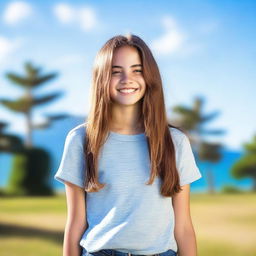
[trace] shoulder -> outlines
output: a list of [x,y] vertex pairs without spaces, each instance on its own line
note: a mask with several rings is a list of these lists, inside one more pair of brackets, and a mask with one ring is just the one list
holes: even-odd
[[188,136],[185,132],[177,128],[173,127],[169,127],[169,129],[174,145],[174,147],[178,150],[179,150],[184,147],[186,147],[191,144],[190,143]]
[[184,134],[186,133],[177,128],[173,127],[169,127],[169,130],[174,143],[178,144],[182,142],[187,136],[188,135]]
[[86,134],[86,123],[81,123],[83,124],[80,124],[76,126],[70,130],[69,131],[67,135],[67,139],[69,139],[75,141],[83,140]]

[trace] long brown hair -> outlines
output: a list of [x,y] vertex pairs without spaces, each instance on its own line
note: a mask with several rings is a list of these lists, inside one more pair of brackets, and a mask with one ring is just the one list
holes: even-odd
[[168,123],[164,100],[161,76],[156,62],[149,48],[141,38],[132,34],[125,36],[121,35],[115,36],[106,42],[97,54],[93,65],[92,76],[90,110],[85,124],[86,134],[84,144],[84,150],[86,161],[86,169],[85,192],[97,192],[106,185],[99,183],[98,176],[98,158],[102,144],[104,144],[109,132],[109,120],[111,120],[111,102],[109,90],[112,68],[112,60],[114,51],[119,47],[126,46],[131,46],[138,50],[142,64],[142,71],[146,86],[145,96],[142,99],[142,110],[141,118],[148,144],[149,153],[151,164],[151,171],[149,179],[146,185],[151,185],[157,175],[161,178],[161,195],[170,197],[181,190],[179,176],[176,168],[175,155],[175,149],[170,132],[169,127],[176,127]]

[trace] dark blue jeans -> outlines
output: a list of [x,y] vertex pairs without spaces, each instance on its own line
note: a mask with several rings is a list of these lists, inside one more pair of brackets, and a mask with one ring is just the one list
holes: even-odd
[[[140,255],[132,254],[128,253],[124,253],[113,249],[104,249],[94,252],[88,253],[84,248],[81,256],[142,256]],[[174,251],[170,249],[164,252],[152,255],[150,256],[177,256],[177,253]]]

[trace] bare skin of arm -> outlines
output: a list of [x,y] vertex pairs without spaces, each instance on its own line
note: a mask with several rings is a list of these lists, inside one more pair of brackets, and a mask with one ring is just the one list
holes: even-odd
[[178,256],[197,256],[197,248],[195,232],[193,226],[190,213],[190,183],[180,187],[184,190],[175,195],[172,199],[173,209],[174,209],[175,221],[174,235],[177,242],[178,250]]
[[80,247],[79,242],[83,234],[87,227],[86,214],[86,203],[85,198],[86,192],[80,187],[65,181],[65,188],[67,204],[67,219],[64,233],[63,252],[63,256],[81,256],[82,250],[81,245]]

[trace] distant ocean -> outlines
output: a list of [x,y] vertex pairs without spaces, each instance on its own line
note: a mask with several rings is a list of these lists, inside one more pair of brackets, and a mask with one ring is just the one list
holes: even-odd
[[[53,177],[58,168],[62,155],[65,138],[69,130],[70,130],[77,125],[82,124],[84,119],[80,117],[74,117],[56,122],[50,129],[43,131],[35,131],[33,134],[33,140],[35,145],[44,148],[48,150],[52,156],[50,183],[56,190],[64,190],[64,185],[54,179]],[[230,173],[230,169],[233,164],[239,159],[243,152],[233,151],[224,148],[222,151],[222,159],[218,163],[214,164],[204,163],[197,161],[198,167],[202,175],[202,178],[196,181],[191,184],[191,192],[203,192],[207,191],[207,183],[206,172],[209,167],[213,173],[214,181],[214,187],[217,192],[225,185],[232,185],[240,188],[246,190],[250,189],[252,186],[252,180],[248,178],[239,180],[233,178]],[[0,187],[3,187],[7,184],[10,173],[12,155],[5,153],[0,153]]]

